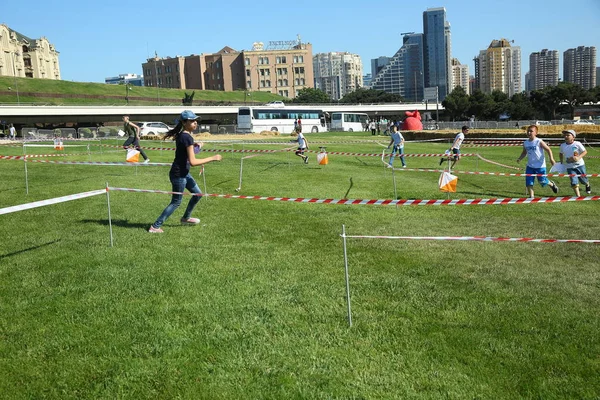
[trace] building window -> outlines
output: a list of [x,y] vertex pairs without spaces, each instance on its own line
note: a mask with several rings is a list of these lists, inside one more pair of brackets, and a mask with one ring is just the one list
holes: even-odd
[[247,88],[250,89],[252,88],[252,82],[248,80],[246,83]]
[[266,87],[271,87],[271,82],[270,80],[267,80],[265,81]]
[[286,56],[279,56],[277,57],[276,58],[276,63],[279,64],[286,64],[287,62]]
[[295,67],[294,69],[294,73],[297,74],[304,74],[304,67]]
[[283,85],[281,86],[289,86],[288,81],[288,79],[283,79]]
[[249,77],[251,76],[251,71],[252,70],[248,69],[246,71],[246,76]]
[[247,56],[244,61],[245,63],[245,65],[250,65],[250,60]]
[[260,87],[265,87],[265,80],[261,80],[260,83]]
[[278,86],[283,86],[283,81],[284,80],[280,79],[276,82],[278,82]]

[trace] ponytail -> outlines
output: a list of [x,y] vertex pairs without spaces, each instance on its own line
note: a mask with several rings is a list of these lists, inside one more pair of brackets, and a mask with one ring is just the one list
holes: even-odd
[[179,120],[176,126],[172,129],[168,131],[163,139],[163,140],[167,140],[169,138],[174,137],[174,141],[179,135],[183,129],[183,121]]

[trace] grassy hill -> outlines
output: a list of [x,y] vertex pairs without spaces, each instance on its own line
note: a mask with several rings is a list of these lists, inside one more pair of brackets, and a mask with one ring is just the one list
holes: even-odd
[[125,105],[129,94],[129,105],[180,105],[185,95],[194,93],[194,104],[235,103],[254,102],[261,103],[285,99],[280,96],[265,92],[258,92],[254,91],[247,94],[243,90],[231,92],[204,90],[189,90],[146,87],[133,86],[128,92],[125,85],[113,85],[98,83],[78,82],[25,78],[18,78],[3,76],[0,80],[0,104],[16,104],[18,100],[21,103],[45,105],[71,105],[75,104],[88,105]]

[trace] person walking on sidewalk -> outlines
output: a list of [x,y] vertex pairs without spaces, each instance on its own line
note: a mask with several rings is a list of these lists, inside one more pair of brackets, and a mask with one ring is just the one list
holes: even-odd
[[130,116],[126,115],[122,117],[124,123],[123,130],[128,136],[127,140],[123,143],[123,147],[126,151],[132,143],[137,151],[138,150],[144,159],[145,164],[149,163],[150,161],[146,154],[140,146],[139,142],[140,128],[134,123],[129,121],[129,117]]
[[171,130],[166,134],[165,139],[172,137],[176,142],[175,158],[172,164],[169,174],[173,192],[171,201],[158,218],[149,228],[149,233],[163,233],[162,225],[181,204],[184,190],[186,189],[193,194],[180,221],[183,225],[195,225],[200,223],[200,219],[191,217],[192,212],[201,198],[202,193],[199,187],[190,173],[190,168],[194,166],[199,166],[214,161],[219,161],[223,158],[220,154],[210,157],[200,159],[196,159],[194,147],[194,139],[190,134],[196,130],[198,117],[191,111],[186,110],[181,113],[177,126]]
[[[538,129],[536,125],[530,125],[527,129],[528,139],[524,141],[522,152],[517,160],[518,163],[527,155],[526,175],[537,175],[537,179],[542,187],[549,185],[553,192],[557,194],[559,189],[555,182],[547,178],[546,173],[546,165],[544,151],[548,154],[548,157],[552,165],[556,163],[551,150],[544,141],[537,137]],[[525,176],[526,186],[530,198],[534,198],[534,184],[536,176]]]

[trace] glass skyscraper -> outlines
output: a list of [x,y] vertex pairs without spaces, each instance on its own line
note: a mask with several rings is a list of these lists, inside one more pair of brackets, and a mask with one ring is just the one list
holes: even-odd
[[444,7],[438,8],[430,8],[423,12],[424,44],[424,79],[425,87],[438,87],[439,102],[447,96],[452,85],[451,66],[451,46],[450,25],[446,18],[446,11]]

